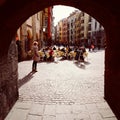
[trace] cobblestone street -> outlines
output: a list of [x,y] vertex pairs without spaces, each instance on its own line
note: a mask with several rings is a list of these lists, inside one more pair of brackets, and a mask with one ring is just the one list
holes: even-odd
[[89,52],[88,54],[88,58],[86,58],[86,62],[83,64],[81,64],[74,60],[59,60],[58,63],[52,62],[40,62],[37,67],[38,72],[32,73],[31,71],[32,61],[27,61],[21,62],[18,64],[19,84],[19,98],[13,108],[8,115],[5,120],[117,120],[115,116],[108,105],[104,99],[104,52],[105,51],[102,50],[95,52]]

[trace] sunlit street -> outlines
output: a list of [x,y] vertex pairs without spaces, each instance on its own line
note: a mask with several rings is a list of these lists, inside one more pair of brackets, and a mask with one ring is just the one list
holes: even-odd
[[29,73],[31,72],[31,68],[32,60],[28,61],[20,62],[18,65],[19,79],[21,85],[19,87],[19,99],[12,110],[12,111],[8,116],[6,120],[25,120],[80,120],[117,120],[114,115],[110,108],[104,99],[104,50],[99,50],[101,51],[93,52],[89,52],[88,57],[85,61],[87,61],[83,64],[84,63],[78,63],[77,61],[73,60],[60,60],[56,63],[54,62],[42,62],[38,63],[38,72],[33,73]]

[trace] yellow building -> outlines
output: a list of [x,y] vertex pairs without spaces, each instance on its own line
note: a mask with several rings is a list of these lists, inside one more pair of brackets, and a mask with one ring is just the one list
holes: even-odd
[[75,27],[75,45],[80,45],[80,29],[81,19],[80,14],[81,16],[80,11],[76,11],[76,12],[75,25],[74,23]]
[[89,15],[87,13],[83,12],[81,12],[81,40],[85,41],[83,40],[87,39],[88,31],[88,27],[89,19]]

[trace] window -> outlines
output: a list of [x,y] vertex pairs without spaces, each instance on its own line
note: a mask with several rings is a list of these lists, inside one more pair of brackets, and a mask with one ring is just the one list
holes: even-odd
[[91,28],[91,24],[89,24],[88,29],[90,32]]
[[81,23],[84,23],[84,19],[83,20],[82,18]]
[[93,21],[92,20],[91,15],[89,18],[89,22]]
[[84,26],[81,26],[81,30],[84,30]]
[[95,21],[95,31],[97,27],[97,21]]

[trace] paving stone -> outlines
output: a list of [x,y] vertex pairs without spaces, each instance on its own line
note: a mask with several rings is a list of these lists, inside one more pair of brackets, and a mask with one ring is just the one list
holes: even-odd
[[115,117],[108,117],[110,118],[106,118],[103,120],[119,120]]
[[65,114],[72,113],[72,109],[71,105],[56,105],[56,114],[63,114],[61,113]]
[[56,105],[45,105],[45,108],[44,115],[55,115],[56,113]]
[[86,106],[84,105],[72,105],[72,111],[73,115],[75,113],[81,113],[87,111]]
[[83,113],[73,114],[73,120],[91,120],[90,117],[89,113],[87,112],[81,112]]
[[29,112],[30,115],[39,115],[37,116],[42,115],[44,114],[44,105],[37,104],[33,104]]
[[99,96],[94,97],[95,104],[96,103],[106,102],[105,101],[103,97],[103,95]]
[[92,113],[94,114],[90,114],[90,116],[91,120],[103,120],[102,116],[98,113]]
[[[90,104],[94,103],[94,99],[90,96],[91,97],[84,97],[84,103],[86,104]],[[87,95],[86,94],[86,96],[87,96]]]
[[15,107],[14,105],[15,108],[26,109],[30,109],[30,108],[32,104],[32,102],[16,102]]
[[26,120],[29,110],[19,109],[14,109],[14,112],[13,110],[12,114],[9,119],[4,119],[7,120]]
[[42,117],[43,116],[32,115],[28,115],[26,120],[43,120]]
[[96,105],[97,104],[92,103],[94,104],[86,104],[87,109],[89,112],[90,113],[98,113],[98,109]]
[[98,109],[103,108],[108,109],[106,108],[110,109],[109,104],[108,106],[107,102],[102,102],[100,103],[96,103],[97,108],[100,108]]
[[43,116],[43,120],[57,120],[56,117],[57,116]]
[[73,114],[57,114],[56,116],[56,120],[75,120]]
[[106,117],[110,118],[108,117],[114,117],[115,116],[111,109],[99,109],[99,111],[103,118],[108,118]]

